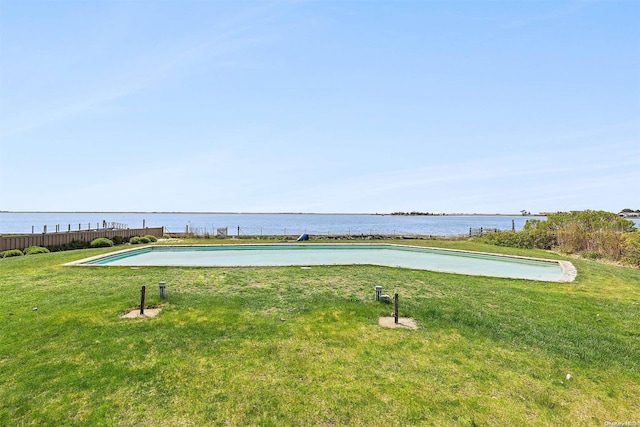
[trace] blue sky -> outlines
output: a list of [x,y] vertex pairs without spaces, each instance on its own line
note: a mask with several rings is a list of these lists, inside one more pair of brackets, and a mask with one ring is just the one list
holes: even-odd
[[640,3],[636,1],[237,1],[64,1],[0,0],[0,210],[187,211],[242,212],[370,212],[416,211],[458,213],[506,213],[598,209],[618,211],[624,208],[640,209]]

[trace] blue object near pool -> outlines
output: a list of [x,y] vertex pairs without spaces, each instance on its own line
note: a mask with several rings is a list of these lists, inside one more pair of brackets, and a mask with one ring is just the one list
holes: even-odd
[[97,266],[191,266],[214,267],[283,266],[342,265],[364,264],[427,270],[441,272],[547,281],[566,282],[574,281],[576,270],[570,262],[497,255],[484,253],[389,244],[280,244],[228,245],[159,246],[151,246],[121,251],[78,261],[67,265]]

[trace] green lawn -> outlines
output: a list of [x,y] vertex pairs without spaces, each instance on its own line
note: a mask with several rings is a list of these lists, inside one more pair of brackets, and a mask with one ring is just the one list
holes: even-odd
[[[640,270],[571,258],[579,274],[573,284],[476,277],[372,266],[259,268],[65,267],[61,264],[114,249],[94,249],[0,259],[0,425],[147,425],[151,426],[214,425],[327,425],[407,426],[412,425],[603,425],[607,422],[640,422]],[[390,314],[393,308],[373,301],[375,285],[383,285],[386,294],[400,294],[400,315],[416,318],[419,330],[380,328],[377,317]],[[398,242],[560,259],[553,253],[502,248],[463,241]],[[164,306],[158,318],[122,319],[119,314],[139,304],[140,286],[147,285],[147,304]],[[166,280],[168,299],[159,300],[156,283]]]

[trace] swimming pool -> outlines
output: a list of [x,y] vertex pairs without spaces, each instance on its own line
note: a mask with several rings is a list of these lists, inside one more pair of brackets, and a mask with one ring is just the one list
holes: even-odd
[[213,245],[171,246],[151,246],[120,251],[109,254],[77,261],[70,265],[95,266],[171,266],[216,267],[283,266],[344,265],[364,264],[427,270],[441,272],[535,280],[565,282],[575,279],[576,271],[570,262],[506,256],[466,251],[386,244],[282,244]]

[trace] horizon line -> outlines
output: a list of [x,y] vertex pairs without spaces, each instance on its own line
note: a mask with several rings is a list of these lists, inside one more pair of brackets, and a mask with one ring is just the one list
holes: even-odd
[[[489,216],[543,216],[550,212],[540,213],[529,213],[525,215],[521,213],[482,213],[476,212],[472,213],[456,212],[433,212],[411,211],[379,212],[285,212],[262,212],[240,211],[115,211],[73,210],[69,211],[57,210],[0,210],[0,213],[37,213],[92,214],[100,213],[109,214],[230,214],[234,215],[241,214],[272,215],[391,215],[402,216],[402,214],[408,216],[462,216],[466,215]],[[412,212],[417,212],[412,215]]]

